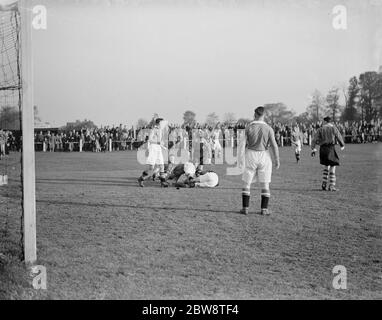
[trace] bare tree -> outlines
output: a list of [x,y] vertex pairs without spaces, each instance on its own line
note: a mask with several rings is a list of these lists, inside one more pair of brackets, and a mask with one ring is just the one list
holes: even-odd
[[332,117],[332,118],[335,122],[337,118],[337,114],[340,113],[340,109],[341,107],[339,103],[339,97],[340,99],[339,92],[339,88],[335,87],[333,87],[329,92],[326,97],[326,101],[327,105],[326,106],[329,112],[331,113]]
[[225,113],[223,117],[223,123],[228,125],[232,125],[232,124],[236,123],[236,118],[235,114],[230,112],[231,113]]
[[308,112],[309,116],[309,117],[312,121],[316,122],[320,120],[324,114],[324,102],[325,100],[320,91],[316,90],[315,90],[311,96],[311,102],[306,111]]
[[18,109],[18,108],[10,106],[4,106],[1,108],[0,115],[0,129],[19,130],[20,128],[20,113]]
[[36,104],[34,107],[34,119],[35,123],[37,122],[41,122],[41,118],[39,116],[39,112],[38,107]]
[[196,120],[195,121],[196,115],[193,111],[188,110],[188,111],[185,112],[183,116],[184,124],[188,125],[192,125],[195,124]]
[[284,103],[278,102],[280,103],[274,103],[264,104],[266,120],[267,119],[271,124],[279,123],[278,122],[282,123],[286,123],[290,121],[295,115],[293,111],[288,109],[288,108]]
[[352,77],[349,81],[349,85],[346,91],[344,88],[343,91],[345,98],[345,107],[342,113],[341,118],[343,121],[353,121],[358,119],[358,112],[356,108],[358,96],[359,96],[359,88],[358,81],[357,77]]
[[215,125],[218,124],[219,120],[219,119],[218,115],[214,112],[209,114],[208,115],[206,120],[206,124],[211,127],[217,126]]

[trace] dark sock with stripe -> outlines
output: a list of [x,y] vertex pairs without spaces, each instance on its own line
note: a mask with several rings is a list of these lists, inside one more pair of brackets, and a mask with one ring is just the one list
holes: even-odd
[[243,207],[244,209],[248,209],[249,207],[250,195],[244,194],[242,194],[242,201]]
[[148,171],[144,171],[141,176],[140,179],[140,180],[144,181],[145,180],[149,177],[149,175]]
[[262,196],[261,199],[261,209],[268,209],[268,206],[270,197],[266,196]]
[[261,192],[261,209],[268,209],[268,207],[270,196],[270,190],[268,189],[262,189]]
[[324,169],[323,172],[323,181],[322,179],[323,184],[324,184],[326,185],[328,181],[328,176],[329,172],[328,169]]
[[331,172],[330,171],[329,178],[329,185],[334,187],[336,184],[336,177],[335,173]]

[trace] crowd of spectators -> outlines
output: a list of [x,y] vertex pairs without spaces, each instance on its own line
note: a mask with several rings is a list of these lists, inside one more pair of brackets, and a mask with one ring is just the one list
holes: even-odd
[[[130,128],[120,125],[119,127],[85,128],[78,130],[58,130],[54,131],[50,130],[40,131],[35,133],[35,150],[47,152],[60,152],[64,151],[71,152],[76,151],[101,152],[131,150],[136,149],[146,142],[151,128],[147,126],[140,128]],[[173,144],[186,141],[190,141],[196,137],[192,135],[196,130],[207,140],[216,135],[217,130],[223,147],[229,143],[233,146],[236,145],[238,130],[246,127],[247,123],[242,122],[234,124],[218,124],[214,126],[209,126],[205,124],[181,125],[169,124],[169,138],[170,144]],[[382,137],[382,125],[380,122],[376,123],[356,122],[336,122],[335,124],[343,136],[346,143],[368,143],[381,141]],[[21,151],[21,139],[20,134],[16,132],[0,130],[0,156],[2,157],[10,151]],[[277,123],[273,125],[277,142],[280,147],[291,145],[291,139],[292,125]],[[316,131],[322,124],[321,121],[316,123],[302,124],[298,124],[301,133],[301,137],[303,144],[310,145]]]
[[11,131],[5,130],[0,129],[0,159],[1,159],[11,151],[20,151],[21,149],[21,139],[20,135]]
[[[98,129],[85,129],[78,131],[60,132],[56,134],[49,132],[36,134],[36,138],[37,150],[54,151],[87,151],[100,152],[133,149],[135,149],[142,145],[148,138],[150,130],[150,126],[146,126],[141,128],[129,128],[121,126],[117,127],[109,127]],[[169,124],[169,141],[176,143],[185,139],[192,140],[195,130],[200,131],[204,138],[209,139],[216,130],[220,131],[220,137],[223,148],[228,140],[233,141],[236,145],[238,130],[246,127],[247,123],[242,122],[234,124],[218,124],[215,126],[209,126],[205,124],[181,125]],[[343,123],[337,122],[336,125],[347,143],[357,143],[376,142],[380,140],[382,136],[382,126],[364,122],[347,122]],[[277,123],[273,125],[277,142],[280,147],[291,145],[291,139],[292,125]],[[316,131],[322,124],[321,121],[316,123],[302,124],[298,124],[301,134],[302,141],[306,145],[310,145]]]
[[133,134],[133,130],[121,126],[119,127],[107,127],[98,129],[94,128],[91,129],[73,130],[64,131],[60,130],[56,132],[50,130],[46,131],[41,131],[35,134],[35,147],[36,151],[47,151],[51,152],[60,151],[66,151],[70,152],[75,151],[81,151],[102,152],[120,150],[126,150],[130,144],[131,148],[134,141]]
[[[382,123],[375,124],[363,122],[334,122],[335,126],[338,128],[346,143],[357,143],[376,142],[381,140],[382,136]],[[279,146],[290,145],[291,141],[291,136],[292,126],[279,124],[278,122],[274,127],[277,143],[278,141]],[[316,123],[304,124],[297,124],[301,132],[303,143],[309,146],[317,130],[322,125],[321,121]]]

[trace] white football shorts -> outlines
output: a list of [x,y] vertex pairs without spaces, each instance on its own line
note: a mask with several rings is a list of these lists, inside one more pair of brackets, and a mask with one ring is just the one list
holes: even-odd
[[161,146],[157,144],[150,144],[148,149],[149,151],[149,155],[146,161],[146,164],[153,166],[158,165],[164,165],[164,159]]
[[301,142],[299,139],[296,143],[295,147],[295,151],[296,153],[300,153],[302,151],[302,147]]
[[245,157],[245,167],[243,175],[242,180],[248,184],[256,182],[265,183],[270,183],[272,174],[272,160],[269,151],[259,151],[247,150]]
[[214,151],[221,151],[222,149],[222,147],[219,140],[215,140],[214,145],[213,144]]
[[195,187],[208,188],[213,188],[217,186],[219,182],[219,178],[217,174],[213,172],[210,172],[200,176],[200,182],[195,184],[197,186]]

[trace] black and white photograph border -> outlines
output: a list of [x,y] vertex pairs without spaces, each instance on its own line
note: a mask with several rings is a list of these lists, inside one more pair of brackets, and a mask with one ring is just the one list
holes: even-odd
[[[137,311],[141,317],[192,315],[238,316],[240,307],[232,301],[247,300],[378,300],[382,298],[381,142],[382,138],[382,0],[328,0],[157,0],[0,0],[0,300],[206,300],[203,304],[186,304],[182,307],[146,303]],[[214,304],[210,301],[225,300],[225,304]]]

